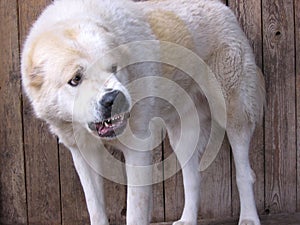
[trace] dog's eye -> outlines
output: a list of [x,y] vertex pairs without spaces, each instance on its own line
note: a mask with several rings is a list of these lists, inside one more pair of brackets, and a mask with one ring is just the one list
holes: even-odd
[[73,87],[75,87],[79,85],[81,83],[82,79],[82,74],[81,72],[77,72],[79,73],[75,73],[77,74],[67,83]]

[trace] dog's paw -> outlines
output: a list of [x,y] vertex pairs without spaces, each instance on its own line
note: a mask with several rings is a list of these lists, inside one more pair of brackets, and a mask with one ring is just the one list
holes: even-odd
[[182,221],[180,220],[175,222],[171,225],[197,225],[197,224],[190,222]]
[[240,221],[239,224],[240,225],[261,225],[259,221],[260,220],[254,221],[256,220],[244,219]]

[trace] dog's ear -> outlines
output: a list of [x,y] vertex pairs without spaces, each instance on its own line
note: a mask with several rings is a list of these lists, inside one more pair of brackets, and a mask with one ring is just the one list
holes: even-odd
[[44,81],[43,78],[43,65],[38,65],[33,67],[28,71],[29,85],[34,88],[36,89],[40,89],[42,86]]
[[39,90],[42,86],[44,82],[44,72],[43,67],[44,69],[44,64],[43,59],[40,58],[42,57],[36,57],[34,53],[35,53],[36,46],[38,42],[35,38],[34,40],[27,43],[24,48],[22,53],[21,64],[22,76],[23,84],[30,89],[37,90]]
[[37,42],[38,41],[34,41],[29,44],[24,49],[22,56],[22,63],[21,61],[22,67],[22,71],[23,79],[25,82],[24,84],[30,88],[35,90],[39,90],[42,86],[44,82],[44,72],[43,67],[44,69],[44,63],[41,58],[37,58],[34,53],[36,48]]

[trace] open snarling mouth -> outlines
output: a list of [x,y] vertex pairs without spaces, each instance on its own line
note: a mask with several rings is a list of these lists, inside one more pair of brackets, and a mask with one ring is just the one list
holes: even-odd
[[130,113],[128,112],[124,112],[126,113],[123,113],[115,115],[112,117],[99,122],[97,122],[89,123],[89,128],[94,131],[96,131],[101,138],[113,138],[120,134],[125,130],[127,123],[128,118],[130,117]]

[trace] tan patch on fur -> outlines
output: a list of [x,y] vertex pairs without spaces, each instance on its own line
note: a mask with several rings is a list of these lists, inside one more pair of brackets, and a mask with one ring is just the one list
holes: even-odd
[[76,40],[76,38],[78,34],[76,31],[77,30],[71,29],[67,29],[64,31],[64,35],[69,39],[72,40]]
[[37,89],[40,89],[44,81],[43,82],[42,69],[41,67],[35,67],[29,75],[30,77],[30,86]]
[[27,76],[29,76],[30,83],[29,84],[32,88],[36,89],[40,89],[41,88],[44,81],[43,82],[42,71],[42,63],[37,63],[37,60],[35,54],[35,50],[37,47],[40,41],[40,38],[35,39],[32,44],[29,52],[27,56],[27,65],[26,72]]
[[[174,43],[187,48],[191,50],[195,50],[195,45],[193,40],[192,35],[189,30],[184,21],[178,16],[174,13],[170,11],[158,10],[151,12],[147,15],[149,23],[153,32],[158,40],[163,41]],[[163,73],[165,77],[171,78],[176,68],[171,66],[165,65],[163,67]]]

